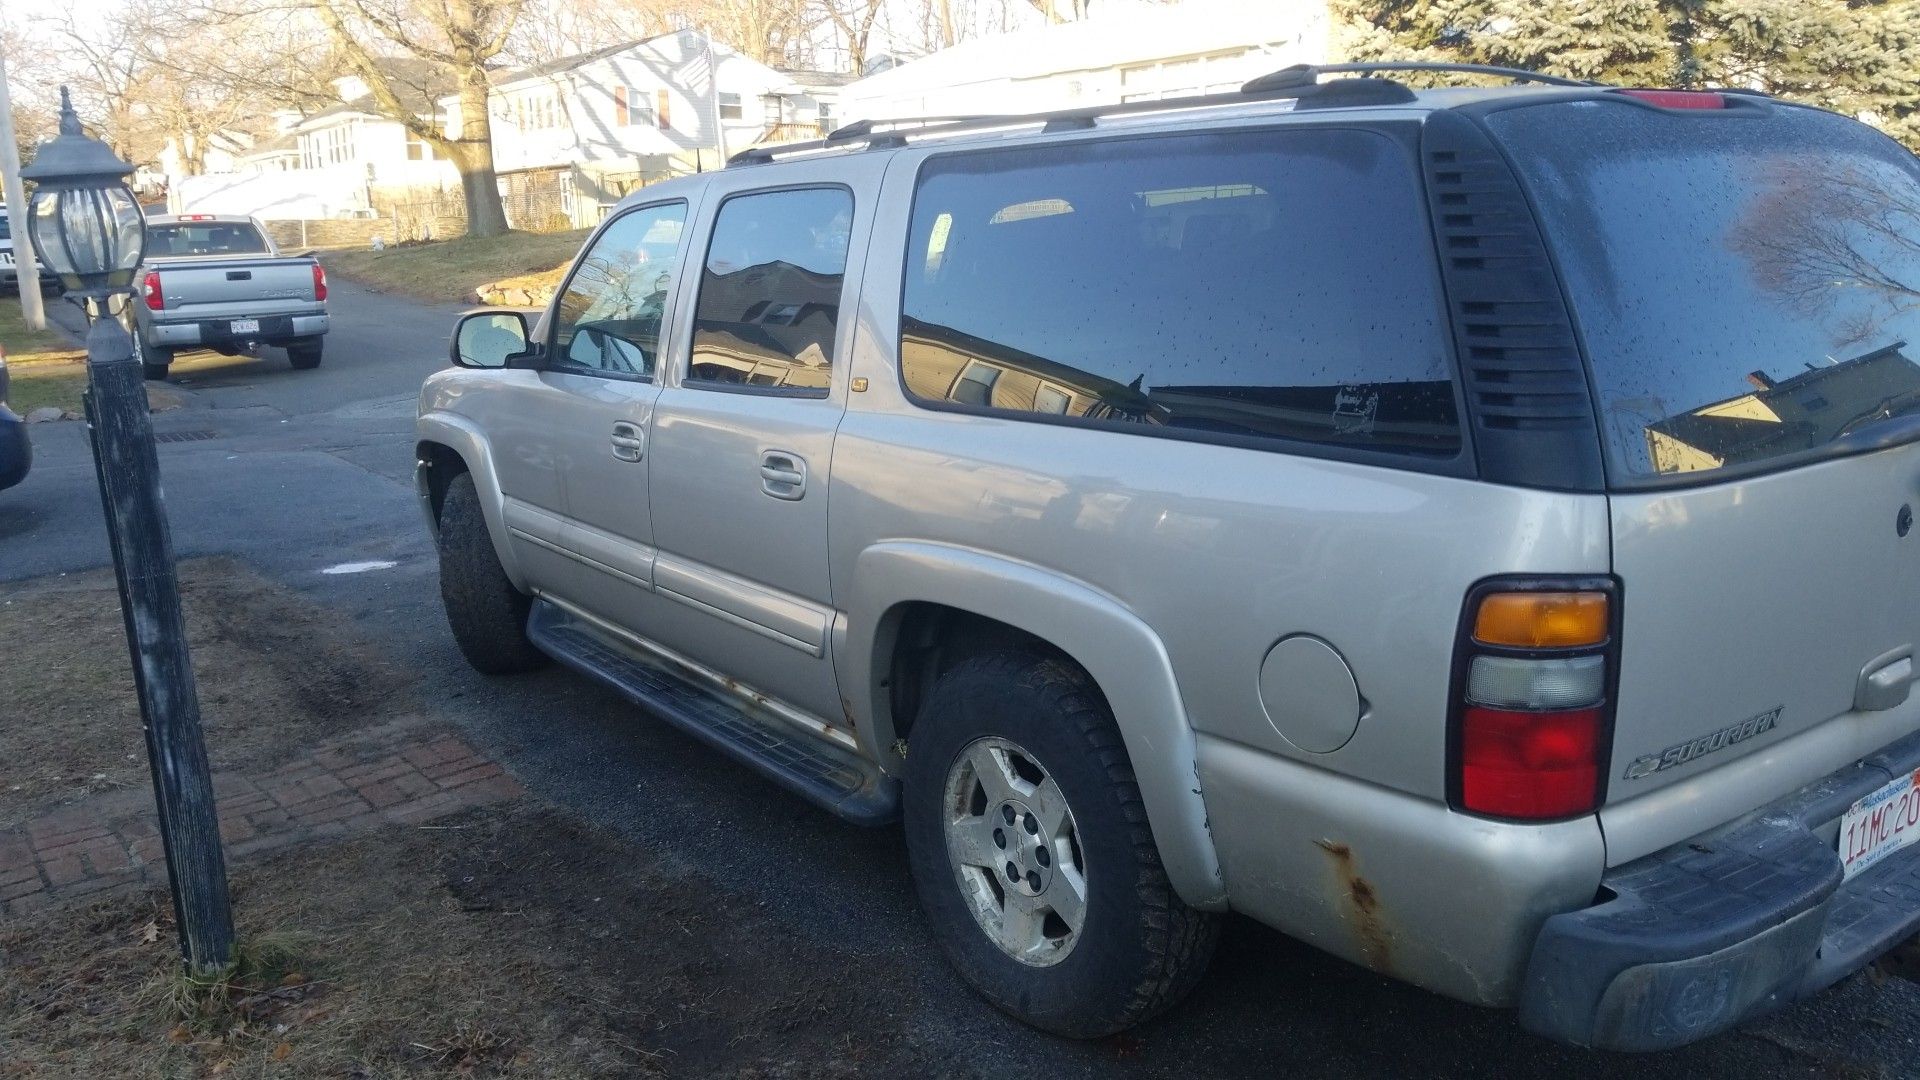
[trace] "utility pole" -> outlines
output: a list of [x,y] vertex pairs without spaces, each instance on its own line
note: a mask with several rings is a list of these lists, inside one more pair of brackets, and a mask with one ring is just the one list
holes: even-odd
[[39,284],[37,255],[27,238],[27,202],[20,174],[20,166],[4,52],[0,50],[0,199],[8,206],[16,271],[17,289],[26,324],[32,331],[45,331],[46,321],[43,300]]

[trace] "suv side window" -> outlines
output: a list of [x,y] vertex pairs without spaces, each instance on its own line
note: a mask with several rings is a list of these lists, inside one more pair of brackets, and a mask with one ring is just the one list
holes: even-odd
[[1441,458],[1457,457],[1462,444],[1432,234],[1412,153],[1384,134],[1365,130],[1317,128],[1115,140],[1091,144],[948,154],[928,160],[918,179],[906,266],[900,355],[905,388],[923,404],[1231,443],[1272,440]]
[[554,322],[552,358],[561,369],[585,373],[648,378],[654,377],[661,331],[686,213],[685,203],[671,203],[630,211],[608,226],[575,268],[561,297]]
[[696,304],[688,385],[719,389],[748,388],[806,396],[827,395],[854,204],[850,192],[840,188],[807,188],[734,196],[719,207]]

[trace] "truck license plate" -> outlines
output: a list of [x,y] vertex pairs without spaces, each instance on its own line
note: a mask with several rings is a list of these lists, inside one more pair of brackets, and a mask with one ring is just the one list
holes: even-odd
[[1850,878],[1920,839],[1920,791],[1915,782],[1920,770],[1904,775],[1857,801],[1841,819],[1838,845],[1845,877]]
[[260,328],[258,319],[247,319],[245,320],[234,320],[230,322],[230,333],[237,335],[258,333]]

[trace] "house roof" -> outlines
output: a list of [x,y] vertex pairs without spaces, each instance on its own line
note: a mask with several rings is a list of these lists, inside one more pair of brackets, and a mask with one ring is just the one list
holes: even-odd
[[658,35],[651,37],[627,41],[587,52],[553,59],[542,63],[511,71],[496,77],[492,80],[492,85],[497,87],[528,79],[559,74],[632,49],[668,35]]
[[[436,102],[452,90],[451,82],[433,62],[409,57],[387,57],[376,60],[376,67],[403,103],[421,116],[437,113]],[[297,127],[310,128],[318,121],[342,115],[356,114],[376,116],[385,116],[373,94],[369,92],[325,108],[303,119]]]
[[1110,14],[1067,23],[1041,25],[968,40],[856,81],[852,90],[860,97],[910,94],[998,79],[1025,79],[1281,42],[1320,28],[1323,11],[1316,13],[1311,5],[1271,4],[1249,10],[1237,0],[1191,0],[1178,6],[1142,5],[1118,8]]
[[839,87],[853,82],[859,77],[851,73],[777,67],[773,69],[803,87]]

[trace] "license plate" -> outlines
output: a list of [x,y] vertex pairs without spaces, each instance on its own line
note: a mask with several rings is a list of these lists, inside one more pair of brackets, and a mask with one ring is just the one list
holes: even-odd
[[230,322],[230,332],[236,335],[257,333],[261,327],[258,319],[248,319],[246,320],[234,320]]
[[1841,819],[1838,846],[1846,879],[1850,878],[1920,839],[1920,788],[1915,787],[1920,770],[1899,778],[1857,801]]

